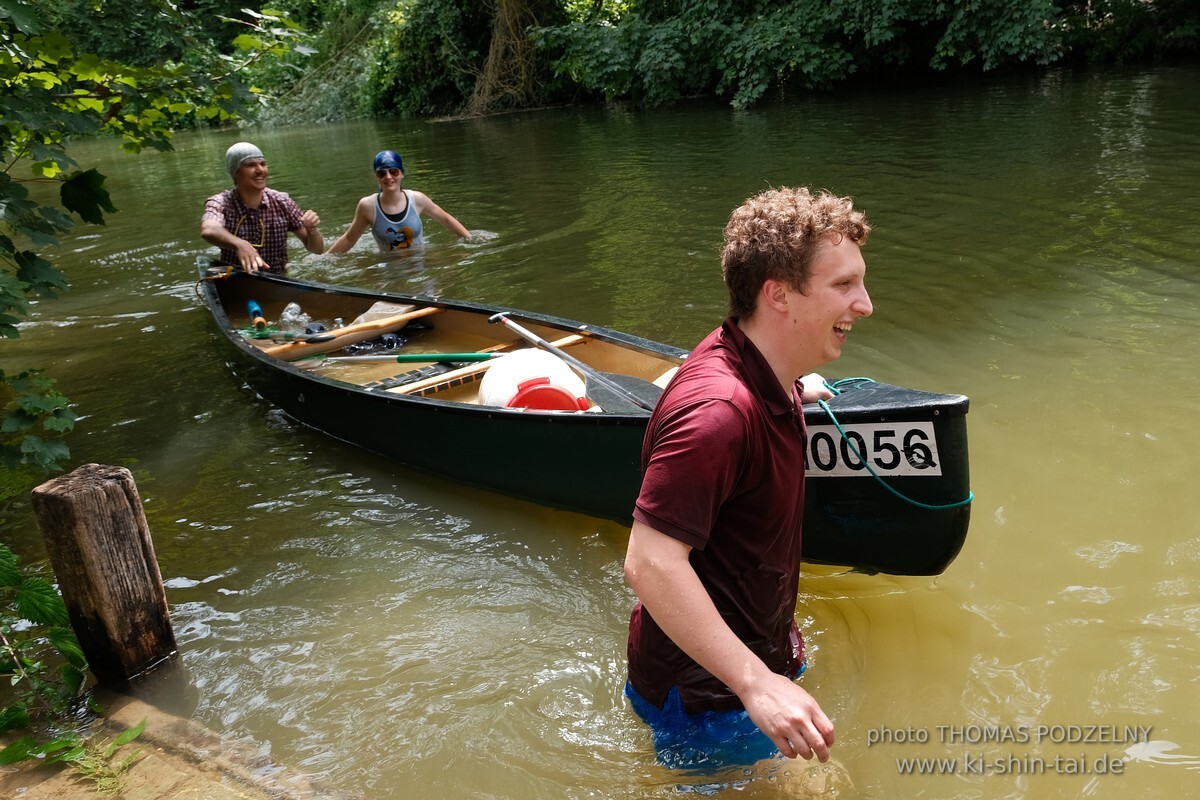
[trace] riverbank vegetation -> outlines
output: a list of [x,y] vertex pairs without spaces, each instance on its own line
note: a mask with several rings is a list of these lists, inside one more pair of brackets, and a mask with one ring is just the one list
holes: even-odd
[[262,83],[280,98],[267,117],[287,121],[393,116],[473,115],[548,104],[615,100],[650,108],[685,97],[720,96],[739,109],[779,94],[827,89],[853,81],[922,81],[943,76],[1040,67],[1169,62],[1200,57],[1200,6],[1190,0],[1089,0],[1081,3],[1046,0],[982,0],[955,2],[914,0],[516,0],[464,3],[459,0],[280,0],[274,5],[285,9],[313,35],[314,58],[292,71],[278,70]]
[[[249,75],[266,76],[285,55],[304,56],[303,31],[282,12],[243,10],[239,16],[223,17],[219,5],[227,0],[199,0],[205,13],[188,15],[168,0],[125,5],[98,0],[0,0],[0,339],[18,339],[33,304],[66,291],[68,280],[46,254],[79,221],[100,225],[116,208],[100,172],[76,163],[66,150],[71,138],[101,134],[116,136],[126,152],[136,153],[145,148],[169,149],[172,132],[179,127],[224,124],[257,107],[264,93],[251,83]],[[73,429],[77,416],[42,369],[0,370],[0,500],[22,492],[39,473],[61,469],[69,454],[61,436]],[[232,25],[237,35],[224,33]]]

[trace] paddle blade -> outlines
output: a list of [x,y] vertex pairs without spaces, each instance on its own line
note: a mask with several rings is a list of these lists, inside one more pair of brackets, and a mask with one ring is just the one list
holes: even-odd
[[[604,412],[645,415],[651,412],[638,401],[652,408],[663,391],[650,382],[631,376],[609,373],[599,373],[606,380],[599,380],[590,375],[584,375],[587,398]],[[619,389],[608,384],[616,384]]]
[[319,333],[313,334],[285,332],[269,332],[265,337],[261,336],[257,336],[254,338],[267,338],[272,341],[281,342],[321,343],[331,341],[336,338],[336,334],[332,333]]
[[629,375],[610,373],[603,373],[606,378],[615,383],[635,398],[652,407],[656,405],[663,392],[662,388],[649,381]]

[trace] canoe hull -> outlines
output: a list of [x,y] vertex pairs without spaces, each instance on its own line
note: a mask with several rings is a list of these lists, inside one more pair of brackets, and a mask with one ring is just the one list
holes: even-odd
[[[970,520],[970,490],[966,417],[969,399],[960,395],[931,394],[880,383],[869,383],[843,392],[827,404],[839,424],[846,430],[859,451],[849,448],[824,408],[805,406],[805,418],[809,433],[809,460],[805,494],[804,560],[811,562],[847,566],[847,554],[854,554],[853,566],[860,571],[915,575],[940,574],[961,551]],[[903,474],[882,474],[897,462],[904,464]],[[864,459],[879,475],[874,475],[863,465]]]
[[[300,423],[403,464],[466,484],[547,505],[629,524],[640,481],[640,457],[648,413],[554,413],[525,411],[391,393],[335,380],[270,355],[249,343],[228,317],[249,296],[321,302],[321,296],[358,296],[488,314],[504,309],[527,322],[587,333],[588,338],[678,361],[687,354],[683,350],[603,328],[527,312],[393,294],[376,293],[241,273],[217,281],[201,266],[200,292],[226,345],[234,355],[233,368],[256,392]],[[941,573],[962,548],[969,521],[969,504],[939,509],[969,496],[966,430],[967,397],[932,394],[884,384],[868,383],[850,387],[823,408],[813,404],[803,409],[810,432],[810,460],[805,487],[805,535],[803,554],[805,561],[893,574],[928,575]],[[845,433],[834,433],[839,425],[861,449],[847,448]]]
[[607,418],[600,414],[550,415],[441,403],[424,403],[379,392],[355,391],[311,379],[307,373],[277,369],[259,359],[242,357],[236,372],[268,401],[303,424],[409,466],[467,484],[563,509],[616,520],[628,518],[639,483],[638,459],[645,428],[645,419]]

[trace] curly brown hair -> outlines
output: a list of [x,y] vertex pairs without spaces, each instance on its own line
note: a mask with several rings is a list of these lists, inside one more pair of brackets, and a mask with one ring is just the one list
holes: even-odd
[[750,198],[733,211],[724,231],[724,245],[721,256],[722,273],[729,292],[729,314],[736,318],[748,318],[755,312],[758,291],[766,280],[785,280],[797,291],[806,292],[812,263],[820,244],[827,241],[836,243],[846,236],[860,246],[865,244],[871,228],[862,212],[854,210],[851,198],[838,196],[823,190],[815,195],[808,189],[783,187],[766,191]]

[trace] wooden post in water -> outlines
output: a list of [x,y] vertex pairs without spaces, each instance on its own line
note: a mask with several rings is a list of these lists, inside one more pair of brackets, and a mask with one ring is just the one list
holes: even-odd
[[93,673],[103,685],[124,689],[135,679],[176,655],[176,641],[170,621],[162,580],[141,502],[131,473],[126,468],[87,464],[64,476],[46,482],[32,491],[32,504],[77,637]]

